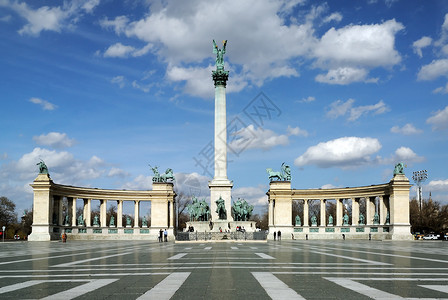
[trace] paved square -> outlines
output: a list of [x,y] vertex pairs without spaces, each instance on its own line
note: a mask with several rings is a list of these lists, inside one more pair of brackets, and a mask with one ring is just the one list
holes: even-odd
[[31,242],[0,243],[0,299],[227,299],[426,299],[448,299],[448,243],[440,241],[428,242],[424,241],[404,242],[382,241],[305,241],[301,240],[261,243],[158,243],[142,241],[70,241],[65,244],[58,242]]

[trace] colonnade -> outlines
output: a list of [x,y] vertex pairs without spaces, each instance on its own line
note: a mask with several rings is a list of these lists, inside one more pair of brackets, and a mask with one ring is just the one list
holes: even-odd
[[[291,238],[341,238],[343,233],[349,237],[358,238],[374,235],[378,238],[385,239],[411,239],[409,216],[409,190],[411,186],[408,179],[402,174],[396,174],[390,182],[385,184],[348,188],[324,189],[291,189],[290,181],[272,181],[267,195],[269,204],[268,217],[270,235],[278,231],[282,231],[282,237]],[[303,215],[299,215],[300,221],[296,224],[296,217],[292,212],[292,203],[298,199],[303,205]],[[310,213],[310,201],[319,201],[319,212],[320,222],[317,223],[318,216]],[[335,215],[331,216],[334,222],[329,221],[330,216],[327,211],[327,201],[332,201],[336,207]],[[360,201],[365,201],[365,211],[360,212]],[[351,206],[345,209],[344,205],[351,202]],[[351,215],[351,223],[347,220]],[[365,219],[360,221],[360,217]]]
[[[101,234],[101,239],[107,239],[109,234],[111,239],[130,239],[153,238],[158,234],[160,229],[167,230],[172,237],[174,232],[176,209],[175,194],[172,182],[162,183],[153,183],[153,190],[149,191],[115,190],[110,190],[91,188],[77,187],[55,184],[48,174],[39,174],[32,185],[34,193],[32,234],[28,237],[30,241],[58,239],[63,230],[70,235],[83,234],[82,239],[90,238],[88,234]],[[139,225],[140,203],[151,202],[150,226]],[[134,224],[123,224],[123,205],[126,201],[134,204]],[[114,224],[107,223],[107,204],[111,202],[117,205],[117,210]],[[98,200],[100,204],[99,219],[92,219],[92,200]],[[80,221],[77,212],[77,199],[83,199],[82,217]],[[63,199],[67,199],[65,217],[63,204]]]

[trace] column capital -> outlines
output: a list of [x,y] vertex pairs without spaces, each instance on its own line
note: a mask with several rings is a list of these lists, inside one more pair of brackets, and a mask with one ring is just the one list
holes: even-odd
[[212,79],[213,77],[215,87],[220,86],[224,86],[224,88],[226,87],[226,83],[228,79],[229,75],[229,71],[219,70],[215,70],[217,71],[212,71]]

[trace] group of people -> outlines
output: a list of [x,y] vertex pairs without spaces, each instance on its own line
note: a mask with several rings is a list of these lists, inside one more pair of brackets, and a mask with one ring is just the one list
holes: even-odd
[[158,241],[161,242],[168,242],[167,236],[168,238],[168,233],[167,229],[162,230],[161,228],[159,231]]
[[280,241],[281,239],[281,232],[280,230],[277,232],[274,231],[273,236],[274,234],[274,240],[276,240]]

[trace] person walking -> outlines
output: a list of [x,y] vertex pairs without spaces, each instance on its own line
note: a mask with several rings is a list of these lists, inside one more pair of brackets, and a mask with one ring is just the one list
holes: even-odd
[[280,242],[281,240],[281,231],[279,230],[277,234],[277,237]]
[[168,237],[168,233],[166,228],[164,231],[164,242],[168,242],[167,235]]
[[162,229],[159,230],[159,235],[158,240],[159,242],[163,242],[162,241],[163,232]]
[[275,230],[273,234],[274,236],[274,242],[276,239],[276,234]]

